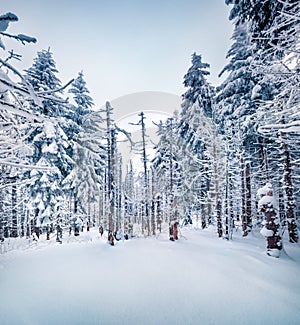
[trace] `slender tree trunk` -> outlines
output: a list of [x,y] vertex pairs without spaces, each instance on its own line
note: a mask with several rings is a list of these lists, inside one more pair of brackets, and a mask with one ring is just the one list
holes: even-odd
[[[114,147],[115,135],[114,130],[111,130],[110,140],[110,142],[109,166],[108,171],[109,173],[108,182],[109,191],[108,189],[109,205],[109,234],[113,235],[114,229],[114,223],[115,203],[115,193],[114,174],[115,158],[115,154],[113,149]],[[112,236],[109,236],[109,241],[112,246],[114,245]]]
[[88,216],[87,227],[87,231],[90,231],[91,219],[91,211],[90,202],[88,202]]
[[221,238],[223,234],[222,224],[221,213],[221,204],[219,190],[219,180],[218,171],[217,154],[216,141],[214,137],[213,151],[214,163],[214,170],[215,190],[215,207],[217,222],[217,229],[218,237]]
[[47,226],[46,239],[49,240],[50,240],[50,227],[48,224]]
[[232,235],[234,226],[234,217],[233,200],[233,184],[232,177],[229,177],[229,195],[228,202],[229,212],[228,210],[229,216],[230,234],[230,239],[232,239]]
[[107,133],[107,198],[109,203],[108,216],[108,241],[110,245],[114,246],[114,239],[113,235],[114,229],[114,222],[113,218],[115,210],[114,203],[115,205],[115,198],[114,177],[114,173],[115,157],[114,148],[115,134],[114,130],[111,126],[111,121],[110,117],[112,109],[108,101],[106,104],[106,111]]
[[242,156],[242,151],[240,154],[240,169],[241,187],[241,215],[242,225],[243,235],[245,238],[248,234],[247,224],[246,213],[246,209],[245,194],[246,190],[245,185],[245,169],[244,160]]
[[3,200],[3,193],[1,189],[0,190],[0,241],[3,242],[4,240],[4,217]]
[[245,175],[246,185],[246,207],[247,225],[247,232],[250,232],[252,229],[252,216],[251,197],[251,177],[250,173],[251,171],[250,166],[250,162],[247,162],[246,165]]
[[78,202],[76,198],[76,195],[74,195],[74,214],[77,214],[78,210]]
[[39,215],[40,210],[37,207],[35,210],[35,216],[33,220],[32,221],[33,223],[32,230],[35,234],[37,237],[38,239],[40,235],[40,229],[38,225],[37,227],[37,219]]
[[152,235],[155,235],[156,233],[155,215],[155,193],[154,195],[155,189],[155,181],[156,181],[154,172],[152,169],[152,177],[151,198],[152,196],[151,205],[151,225]]
[[279,214],[281,225],[284,227],[286,224],[285,207],[284,204],[284,196],[279,184],[278,200]]
[[232,235],[233,219],[233,198],[232,200],[233,192],[233,187],[230,164],[232,157],[230,156],[231,152],[229,149],[229,145],[227,141],[226,148],[226,177],[225,198],[225,233],[225,237],[227,240],[231,239]]
[[[13,184],[12,187],[11,197],[12,211],[12,226],[11,237],[15,237],[14,238],[18,237],[18,222],[17,203],[17,188],[15,184]],[[16,180],[16,178],[14,178],[13,181],[14,183]]]
[[218,237],[221,238],[223,234],[222,220],[221,217],[221,202],[218,198],[217,200],[216,209],[217,223],[217,227]]
[[[205,204],[203,203],[201,203],[201,225],[202,229],[205,229],[207,226],[206,220],[205,209]],[[201,198],[202,201],[205,198]]]
[[282,150],[284,157],[284,177],[283,177],[286,199],[286,218],[288,227],[289,239],[290,243],[297,243],[299,239],[297,229],[295,213],[294,209],[295,207],[293,191],[292,176],[292,171],[290,154],[288,149],[288,145],[283,141],[282,144]]
[[146,223],[147,233],[149,237],[150,235],[150,230],[149,209],[149,184],[148,175],[147,164],[146,145],[146,141],[145,136],[146,138],[145,124],[144,119],[145,121],[145,117],[143,112],[142,111],[139,115],[141,116],[142,136],[142,155],[143,159],[144,177],[144,202],[145,200],[144,206],[144,210],[145,214],[144,215],[146,219]]
[[228,190],[229,184],[228,166],[228,161],[227,159],[226,168],[226,176],[225,193],[225,201],[224,199],[225,207],[224,211],[225,217],[225,231],[224,236],[228,241],[229,239],[230,226],[229,219],[229,211],[228,200],[229,188]]
[[258,144],[260,151],[261,160],[260,165],[260,169],[262,172],[262,174],[260,178],[261,180],[261,187],[265,182],[269,182],[269,170],[268,159],[267,150],[265,147],[264,139],[262,137],[258,137]]
[[156,221],[159,232],[161,232],[162,228],[161,230],[162,218],[161,201],[161,196],[157,195],[156,200]]

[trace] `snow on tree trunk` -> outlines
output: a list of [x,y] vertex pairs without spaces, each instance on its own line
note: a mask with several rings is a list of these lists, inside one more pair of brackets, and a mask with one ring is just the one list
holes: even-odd
[[162,220],[163,216],[162,209],[162,200],[160,195],[157,195],[156,198],[156,203],[155,201],[156,207],[156,217],[157,227],[160,233],[161,233],[162,229],[161,224],[162,226]]
[[[12,187],[11,195],[12,203],[11,201],[12,207],[12,226],[11,237],[15,237],[14,238],[18,237],[18,223],[17,204],[17,188],[15,184],[13,184]],[[14,177],[13,180],[14,183],[16,181],[16,177]]]
[[221,238],[223,234],[222,224],[221,211],[221,205],[219,189],[219,181],[218,168],[217,155],[216,138],[215,131],[214,133],[213,151],[214,165],[214,170],[215,190],[215,212],[217,220],[217,227],[218,237]]
[[156,231],[155,216],[155,199],[154,195],[155,191],[155,185],[156,181],[155,174],[152,168],[151,169],[152,180],[151,187],[152,198],[151,201],[151,229],[152,235],[156,235]]
[[111,125],[111,120],[110,116],[112,113],[112,108],[108,101],[106,104],[106,111],[107,133],[107,198],[109,203],[108,216],[108,241],[110,245],[114,246],[114,240],[113,236],[114,226],[113,218],[114,214],[114,199],[115,195],[114,186],[114,174],[113,176],[114,170],[115,158],[114,153],[113,147],[114,149],[115,134],[114,130]]
[[260,212],[264,213],[265,218],[263,227],[260,232],[266,238],[267,244],[267,253],[269,256],[278,257],[280,256],[280,252],[282,248],[282,242],[280,234],[280,220],[275,208],[275,199],[273,195],[273,189],[271,184],[267,183],[266,185],[258,190],[257,195],[259,199],[258,208]]
[[245,238],[248,234],[247,228],[247,224],[245,202],[245,191],[246,193],[245,184],[245,169],[244,160],[242,156],[242,154],[240,154],[240,168],[241,186],[241,209],[241,215],[242,225],[243,235]]
[[217,200],[216,209],[217,223],[217,227],[218,237],[221,238],[223,234],[222,220],[221,217],[221,202],[219,199]]
[[294,208],[295,206],[293,192],[292,178],[291,173],[292,171],[290,155],[287,144],[283,141],[282,144],[282,152],[284,156],[284,175],[283,179],[286,199],[286,217],[288,228],[289,237],[289,241],[292,243],[297,243],[299,239],[297,231],[297,228]]
[[144,206],[144,216],[146,219],[146,225],[148,236],[150,236],[150,230],[149,209],[149,182],[148,175],[147,162],[146,145],[146,141],[145,120],[144,122],[145,118],[143,111],[138,115],[142,117],[140,121],[142,129],[142,157],[144,173],[144,198],[145,202],[143,206]]
[[251,183],[250,166],[250,162],[247,162],[246,165],[245,173],[246,191],[245,195],[246,197],[246,207],[247,225],[247,232],[250,232],[252,228],[252,217],[251,198]]

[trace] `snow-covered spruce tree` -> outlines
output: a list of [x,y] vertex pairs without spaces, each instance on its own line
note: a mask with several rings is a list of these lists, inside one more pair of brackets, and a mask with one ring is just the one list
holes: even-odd
[[[283,31],[281,26],[279,24],[277,29],[272,29],[271,37],[266,36],[266,31],[271,29],[274,25],[274,23],[290,6],[299,5],[298,0],[285,0],[281,1],[273,0],[255,0],[251,1],[243,0],[225,0],[225,3],[232,6],[230,13],[229,19],[234,21],[236,25],[241,25],[246,22],[250,22],[250,27],[249,31],[252,36],[252,42],[256,47],[258,49],[263,49],[267,50],[271,48],[277,47],[280,42],[280,38],[278,35]],[[275,54],[280,56],[282,55],[281,51],[278,47],[279,51]],[[289,25],[289,29],[295,22]],[[287,37],[284,42],[288,42]]]
[[87,114],[91,112],[91,108],[94,106],[93,100],[89,94],[89,91],[87,87],[85,79],[82,71],[78,73],[78,77],[75,79],[70,88],[68,92],[73,94],[73,98],[75,102],[75,104],[72,108],[72,114],[71,118],[77,125],[81,126],[84,122],[84,118]]
[[[52,94],[43,100],[43,105],[40,106],[32,105],[32,109],[47,116],[55,117],[62,116],[61,107],[59,103],[59,99],[54,92],[61,87],[61,81],[57,76],[58,70],[57,70],[55,61],[54,61],[52,52],[48,49],[49,50],[43,50],[38,52],[36,57],[31,67],[25,70],[25,77],[26,81],[30,83],[35,91],[40,92],[47,94]],[[60,90],[59,93],[63,93]]]
[[[299,184],[299,174],[300,170],[299,161],[299,156],[300,132],[297,132],[297,122],[293,120],[293,116],[290,111],[292,100],[291,101],[287,98],[279,100],[278,95],[275,102],[272,106],[278,108],[280,104],[285,112],[286,120],[281,114],[281,122],[278,123],[276,111],[272,114],[274,118],[268,118],[267,124],[264,124],[259,130],[269,138],[274,138],[278,143],[277,150],[275,153],[273,147],[268,154],[270,160],[269,164],[272,171],[274,171],[274,175],[270,178],[277,181],[279,189],[276,190],[280,193],[280,188],[282,189],[284,196],[284,201],[283,205],[284,211],[284,224],[287,223],[290,242],[298,242],[299,238],[297,228],[297,222],[296,211],[299,210],[299,201],[295,200],[297,196],[298,187],[295,185]],[[273,158],[275,161],[275,167],[274,165]],[[287,96],[290,97],[291,93]],[[285,122],[287,119],[289,122]]]
[[226,135],[227,130],[224,128],[228,120],[230,125],[235,126],[232,130],[232,139],[239,139],[240,143],[236,147],[240,164],[240,175],[243,179],[239,182],[242,186],[240,197],[240,211],[243,227],[243,233],[245,237],[253,226],[253,213],[252,208],[255,202],[254,197],[251,193],[251,187],[261,184],[265,178],[262,166],[265,165],[264,158],[264,144],[257,130],[258,121],[256,113],[259,105],[259,101],[272,99],[275,89],[274,84],[265,79],[263,75],[258,72],[253,72],[252,67],[255,48],[251,41],[250,24],[248,21],[244,22],[240,22],[236,19],[233,37],[234,43],[226,56],[231,60],[224,68],[220,74],[228,73],[228,76],[218,89],[216,100],[218,109],[217,118],[220,127],[220,131]]
[[47,186],[38,187],[39,182],[44,183],[45,174],[41,173],[35,174],[35,180],[29,185],[30,198],[30,202],[36,202],[38,199],[43,201],[35,204],[35,211],[33,215],[35,221],[42,226],[48,228],[50,223],[52,229],[56,222],[56,218],[59,214],[60,206],[56,203],[60,201],[63,194],[62,189],[62,182],[71,170],[72,161],[70,155],[70,149],[71,145],[68,137],[65,132],[67,123],[65,118],[67,107],[65,100],[58,95],[63,91],[60,80],[56,75],[58,73],[52,54],[49,49],[38,52],[33,64],[30,68],[25,71],[25,80],[32,85],[33,89],[44,96],[42,103],[38,106],[33,102],[31,102],[30,108],[37,113],[46,117],[43,123],[34,129],[28,142],[34,145],[34,153],[31,158],[33,164],[44,165],[51,168],[52,176],[47,175],[47,179],[54,182],[53,186],[58,187],[61,191],[54,191],[48,190]]
[[102,128],[103,119],[98,112],[87,114],[83,123],[80,127],[80,131],[73,140],[73,153],[72,158],[73,164],[72,169],[63,182],[65,190],[73,203],[72,213],[74,219],[78,219],[78,215],[86,214],[87,218],[86,222],[88,229],[92,224],[90,218],[89,207],[92,202],[98,201],[99,193],[101,187],[104,181],[103,177],[104,173],[106,156],[105,151],[105,147],[103,143],[104,135]]
[[[160,137],[159,143],[155,147],[156,151],[156,155],[152,162],[152,187],[153,199],[152,206],[155,213],[155,206],[158,202],[155,202],[157,195],[163,195],[166,199],[165,203],[170,231],[170,240],[179,239],[176,235],[177,224],[179,224],[181,199],[181,174],[179,162],[180,158],[178,156],[179,153],[177,133],[176,133],[178,125],[178,118],[175,113],[173,118],[168,118],[164,124],[161,122],[158,126],[158,134]],[[157,224],[161,216],[156,216]],[[160,212],[157,206],[156,211],[159,214]],[[159,184],[153,184],[157,182]],[[154,185],[156,189],[154,190]]]
[[35,148],[35,151],[30,162],[38,167],[44,167],[46,171],[36,170],[31,171],[29,175],[30,184],[28,185],[29,195],[29,200],[28,204],[32,212],[32,218],[34,218],[34,224],[38,234],[39,227],[46,228],[50,226],[53,228],[60,211],[60,204],[63,198],[62,181],[67,172],[68,168],[69,158],[66,152],[66,148],[68,147],[67,137],[57,123],[47,120],[35,131],[37,131],[32,139],[30,139]]
[[210,136],[210,132],[206,130],[210,121],[206,118],[212,118],[213,105],[214,89],[207,81],[206,77],[210,74],[208,70],[210,64],[202,62],[202,56],[195,53],[192,56],[192,65],[184,77],[184,86],[187,87],[187,91],[182,96],[183,101],[181,114],[178,127],[178,132],[180,141],[183,147],[187,147],[192,155],[198,153],[198,149],[202,146],[201,142],[206,142]]
[[72,149],[70,154],[74,163],[73,162],[72,170],[64,182],[64,186],[74,204],[72,209],[75,215],[83,211],[87,218],[87,229],[96,222],[91,223],[90,209],[91,203],[99,201],[99,189],[102,187],[106,156],[103,142],[105,135],[102,127],[103,119],[100,114],[91,110],[92,106],[94,105],[82,73],[80,72],[70,88],[68,93],[72,93],[75,104],[70,104],[68,112],[67,121],[70,122],[66,132],[69,138],[72,142]]
[[[178,128],[179,142],[182,149],[181,157],[184,157],[182,164],[182,170],[186,171],[187,178],[183,185],[186,189],[182,191],[191,197],[188,199],[193,201],[195,213],[201,211],[201,221],[202,227],[206,227],[212,218],[207,214],[211,210],[209,197],[210,189],[214,187],[211,182],[212,171],[213,169],[212,160],[214,153],[212,140],[216,138],[213,131],[213,120],[211,119],[213,112],[213,108],[214,88],[207,82],[206,77],[209,73],[208,69],[210,65],[202,62],[201,56],[194,53],[192,57],[192,66],[184,77],[184,85],[189,88],[183,95],[182,110]],[[191,213],[191,211],[186,211],[186,213]]]
[[47,239],[49,239],[50,231],[53,232],[60,210],[63,198],[63,193],[61,189],[60,182],[61,176],[58,169],[51,165],[51,161],[47,160],[42,156],[41,159],[35,163],[37,167],[47,167],[46,171],[38,170],[32,170],[30,173],[30,180],[31,182],[29,186],[30,192],[30,199],[28,203],[29,211],[31,211],[31,231],[35,233],[38,238],[42,230],[47,230]]
[[212,117],[212,105],[214,90],[212,86],[207,82],[206,78],[210,73],[206,70],[211,66],[207,63],[202,62],[202,56],[195,53],[193,53],[192,58],[192,66],[188,70],[184,78],[183,83],[187,90],[182,96],[183,99],[182,114],[185,117],[191,117],[191,113],[190,108],[193,104],[197,103],[199,107],[207,117]]
[[[261,49],[261,55],[257,60],[256,65],[253,69],[261,69],[266,76],[271,76],[277,80],[279,90],[275,97],[272,101],[262,103],[260,114],[260,131],[270,139],[275,139],[280,145],[278,159],[281,159],[280,171],[282,178],[280,185],[285,191],[284,202],[286,221],[288,226],[289,238],[290,242],[297,242],[299,237],[298,235],[296,221],[296,211],[300,212],[300,206],[299,195],[296,194],[299,188],[299,159],[297,158],[299,154],[300,120],[299,108],[300,98],[299,75],[299,63],[300,57],[298,49],[299,43],[299,35],[300,31],[299,26],[300,6],[299,2],[293,1],[283,1],[283,7],[274,20],[272,24],[264,33],[265,37],[269,39],[271,46]],[[269,156],[274,156],[274,154],[269,152]]]
[[[230,17],[235,21],[236,26],[247,23],[250,37],[250,42],[253,49],[251,69],[259,78],[252,94],[259,100],[258,110],[255,117],[259,125],[267,124],[266,130],[281,129],[274,124],[284,125],[282,129],[288,129],[291,120],[293,131],[298,119],[293,113],[289,114],[288,104],[294,102],[295,94],[299,92],[297,68],[292,68],[299,57],[299,53],[297,49],[299,37],[299,2],[292,0],[278,1],[265,0],[252,2],[240,1],[225,1],[229,4],[233,4]],[[285,192],[285,205],[289,219],[289,228],[290,242],[298,241],[298,236],[296,232],[295,207],[293,193],[294,188],[293,183],[293,170],[297,169],[297,164],[290,160],[291,154],[289,136],[295,137],[295,132],[285,133],[283,138],[278,130],[278,139],[281,143],[281,154],[284,168],[282,170],[283,182],[277,183],[278,166],[272,171],[273,161],[268,162],[263,158],[264,166],[271,168],[265,176],[270,178],[274,186],[274,191],[280,195],[282,188],[289,188],[289,193]],[[265,158],[274,159],[280,159],[278,152],[274,152],[276,137],[270,136],[259,140],[261,149],[256,152],[265,152]],[[266,98],[266,83],[271,91],[271,96]],[[281,213],[284,205],[279,205]],[[289,106],[296,108],[298,104]],[[285,102],[284,108],[281,101]],[[288,63],[293,61],[292,66]]]

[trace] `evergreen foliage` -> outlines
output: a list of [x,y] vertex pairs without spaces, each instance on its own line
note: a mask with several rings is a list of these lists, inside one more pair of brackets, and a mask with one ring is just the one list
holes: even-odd
[[[202,56],[195,53],[192,56],[192,66],[188,70],[184,77],[184,81],[183,83],[187,90],[182,96],[184,102],[188,102],[185,105],[190,106],[196,103],[203,111],[206,116],[212,117],[212,101],[213,87],[210,86],[205,77],[211,74],[207,70],[210,64],[202,62]],[[185,110],[183,106],[183,115]]]

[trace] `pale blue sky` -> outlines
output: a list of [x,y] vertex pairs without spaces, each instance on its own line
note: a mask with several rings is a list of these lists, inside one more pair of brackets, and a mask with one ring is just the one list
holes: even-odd
[[[217,76],[226,62],[225,57],[230,45],[232,27],[228,19],[228,10],[223,0],[154,0],[150,1],[136,0],[25,0],[1,0],[1,14],[10,11],[19,16],[19,22],[11,24],[10,32],[22,33],[36,37],[39,42],[35,45],[14,45],[14,47],[24,58],[20,68],[29,68],[38,50],[51,48],[63,83],[77,75],[78,71],[83,70],[89,89],[98,107],[105,102],[130,93],[142,91],[162,91],[181,95],[184,90],[182,84],[183,76],[190,65],[191,53],[196,52],[202,54],[203,60],[211,64],[211,82],[215,85],[219,83]],[[13,46],[9,42],[8,50]]]

